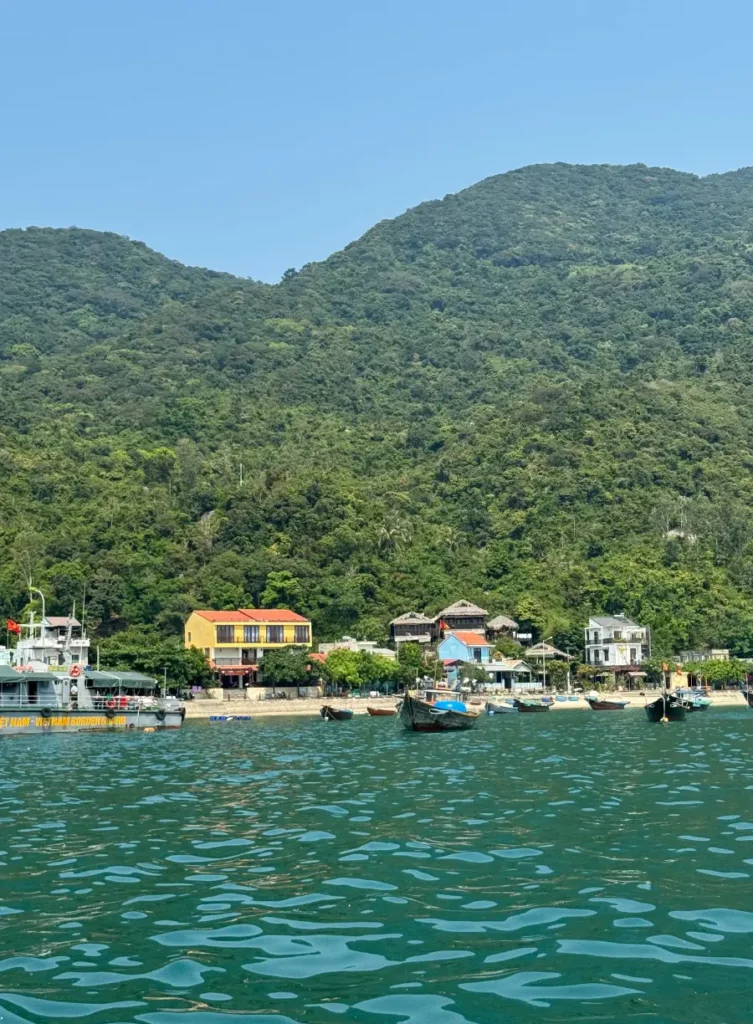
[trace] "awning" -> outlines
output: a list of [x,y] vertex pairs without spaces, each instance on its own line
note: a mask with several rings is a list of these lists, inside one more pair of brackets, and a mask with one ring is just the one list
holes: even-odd
[[628,671],[627,675],[634,678],[641,677],[645,677],[647,672],[637,671]]
[[84,673],[85,679],[92,683],[94,687],[123,687],[147,689],[154,689],[157,685],[156,680],[144,674],[133,671],[98,671],[86,669]]
[[258,671],[258,665],[242,664],[244,665],[224,666],[218,667],[216,670],[221,674],[231,674],[229,675],[245,674],[254,671]]

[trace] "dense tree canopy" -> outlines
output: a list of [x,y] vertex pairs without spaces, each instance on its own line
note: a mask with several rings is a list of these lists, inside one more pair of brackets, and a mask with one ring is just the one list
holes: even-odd
[[703,178],[658,168],[552,165],[504,174],[383,223],[322,264],[306,266],[272,287],[178,264],[124,238],[89,231],[33,229],[0,233],[0,614],[23,615],[29,578],[46,592],[50,611],[67,612],[75,599],[98,637],[176,638],[191,608],[283,603],[310,615],[321,640],[348,633],[384,640],[389,619],[410,608],[435,610],[462,596],[509,615],[559,646],[581,642],[579,631],[589,613],[623,611],[652,626],[657,653],[711,644],[753,654],[753,426],[753,170]]

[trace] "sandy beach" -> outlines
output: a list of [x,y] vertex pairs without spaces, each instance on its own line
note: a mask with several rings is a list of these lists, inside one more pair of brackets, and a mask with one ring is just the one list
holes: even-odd
[[[318,715],[322,704],[327,703],[339,708],[351,709],[357,714],[367,715],[367,707],[391,709],[396,705],[396,697],[381,698],[317,698],[231,701],[197,700],[187,702],[187,719],[207,718],[214,715],[250,715],[254,717],[273,717]],[[746,706],[745,700],[738,691],[711,692],[712,708],[734,706],[742,708]],[[603,694],[605,698],[631,701],[626,710],[640,710],[657,692],[645,697],[635,692]],[[577,701],[555,702],[551,711],[591,710],[585,700],[581,698]],[[482,708],[485,698],[481,698]]]

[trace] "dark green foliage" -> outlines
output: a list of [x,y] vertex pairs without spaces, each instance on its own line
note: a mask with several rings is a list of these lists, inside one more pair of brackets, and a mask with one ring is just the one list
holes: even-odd
[[625,612],[652,626],[656,653],[711,644],[753,653],[753,350],[753,170],[704,179],[652,167],[525,167],[383,223],[323,264],[306,266],[274,287],[181,266],[121,237],[84,231],[10,231],[0,234],[0,614],[21,615],[29,576],[46,592],[50,611],[65,612],[86,593],[89,621],[100,636],[176,636],[189,609],[284,602],[312,616],[318,638],[365,634],[383,642],[390,617],[411,608],[436,610],[461,596],[510,615],[535,634],[573,644],[589,611]]
[[268,651],[264,657],[264,683],[273,686],[298,685],[296,686],[316,685],[319,665],[313,666],[317,671],[312,671],[312,664],[308,649],[304,647],[291,647],[283,649]]

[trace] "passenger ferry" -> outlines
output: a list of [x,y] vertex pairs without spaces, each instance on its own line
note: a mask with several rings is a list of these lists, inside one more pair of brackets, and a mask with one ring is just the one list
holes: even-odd
[[157,680],[137,672],[93,670],[89,665],[89,640],[74,613],[69,617],[47,617],[43,603],[42,620],[36,623],[31,615],[30,622],[22,626],[22,634],[15,649],[0,647],[0,735],[102,730],[165,729],[180,728],[185,716],[185,706],[171,698],[159,698]]

